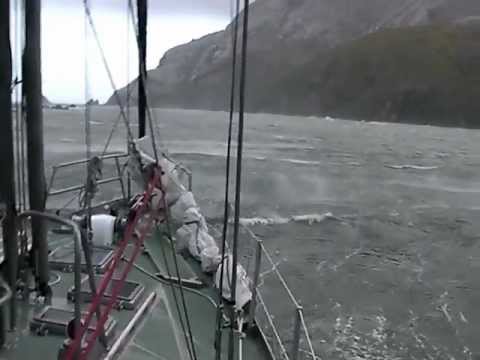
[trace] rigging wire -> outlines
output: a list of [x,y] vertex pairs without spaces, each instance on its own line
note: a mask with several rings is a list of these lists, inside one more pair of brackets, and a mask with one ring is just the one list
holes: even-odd
[[22,80],[20,92],[20,99],[19,103],[20,111],[19,110],[20,118],[20,140],[21,148],[20,146],[21,169],[21,180],[22,198],[23,210],[27,209],[27,202],[29,202],[29,197],[27,197],[28,179],[26,168],[27,166],[26,148],[27,144],[26,139],[26,112],[24,112],[25,100],[25,89],[23,85],[23,53],[25,50],[25,38],[26,34],[25,27],[25,2],[21,0],[18,0],[18,11],[22,20],[18,22],[18,27],[17,31],[19,44],[18,51],[19,56],[18,61],[18,68],[22,75]]
[[[97,183],[99,172],[101,175],[101,160],[97,157],[92,157],[91,122],[91,100],[89,70],[88,46],[89,34],[89,0],[84,0],[85,8],[84,30],[85,34],[84,47],[84,71],[85,101],[86,99],[84,117],[85,125],[86,165],[86,175],[84,191],[79,193],[79,197],[84,213],[86,210],[86,242],[82,244],[84,252],[85,261],[88,267],[89,274],[88,274],[90,285],[92,292],[96,292],[95,283],[92,277],[91,260],[92,253],[91,252],[93,232],[92,229],[92,202],[97,190]],[[106,337],[102,328],[99,338],[101,344],[106,348],[107,344]],[[101,317],[101,312],[99,308],[95,310],[98,322]]]
[[[238,31],[239,25],[238,17],[240,4],[240,0],[236,0],[234,11],[232,5],[231,8],[234,12],[232,16],[234,20],[233,29],[232,54],[232,68],[230,94],[230,103],[228,129],[227,150],[225,176],[225,186],[224,215],[222,233],[222,238],[221,269],[219,285],[218,305],[216,317],[216,334],[215,339],[216,355],[216,359],[220,360],[221,356],[222,338],[222,331],[221,331],[223,315],[223,305],[223,285],[225,273],[224,267],[227,241],[229,210],[230,177],[231,155],[233,124],[235,105],[236,72],[237,66]],[[226,276],[230,279],[230,273]]]
[[26,174],[26,157],[25,153],[26,149],[25,132],[25,114],[23,110],[24,108],[24,103],[23,88],[22,86],[21,105],[20,134],[20,141],[21,145],[20,152],[21,164],[22,162],[21,171],[21,178],[22,198],[23,210],[27,209],[27,200],[28,202],[26,190],[28,185],[28,180]]
[[[123,119],[127,127],[127,142],[132,142],[133,138],[130,125],[131,124],[130,117],[131,88],[130,82],[127,81],[126,89],[127,93],[125,104],[126,112],[121,105],[122,102],[111,77],[109,76],[112,87],[114,91],[114,97],[120,108],[119,116],[114,123],[108,137],[103,149],[102,154],[103,157],[107,152],[114,134],[118,127],[120,120]],[[158,163],[159,158],[154,130],[155,127],[157,138],[160,138],[160,134],[158,120],[148,103],[149,93],[146,87],[147,103],[147,114],[150,130],[150,135],[155,159]],[[134,28],[136,41],[138,47],[138,34],[135,22],[135,12],[131,0],[127,1],[127,8],[128,12],[127,21],[131,21]],[[129,41],[127,41],[127,80],[129,79],[130,65],[130,54]],[[107,73],[110,73],[100,42],[96,35],[97,43],[100,49],[105,68],[107,69]],[[146,78],[146,73],[139,74],[143,79]],[[128,38],[130,37],[129,28],[127,29]],[[90,17],[91,24],[93,25],[93,20],[90,14]],[[97,34],[95,30],[93,34]],[[161,155],[165,155],[163,151]]]
[[[130,17],[131,15],[129,11],[129,5],[126,1],[126,24],[125,22],[127,40],[126,43],[126,79],[127,83],[126,88],[126,107],[127,123],[130,124],[131,120],[130,94],[131,90],[130,85],[130,40],[131,35],[130,32]],[[127,153],[128,151],[128,138],[127,140]],[[107,144],[104,151],[108,148]],[[119,119],[117,119],[118,124]]]
[[20,79],[22,66],[22,62],[21,59],[24,46],[22,23],[22,16],[23,12],[22,1],[17,0],[13,8],[14,14],[14,40],[15,52],[14,61],[15,77],[12,91],[14,91],[15,107],[15,145],[16,167],[16,183],[17,205],[19,212],[26,208],[25,177],[24,169],[26,165],[24,153],[25,142],[23,124],[23,98],[22,94],[23,88],[22,80]]
[[29,202],[29,198],[27,197],[28,179],[26,169],[27,165],[26,149],[26,132],[25,128],[26,124],[26,112],[24,112],[25,93],[25,89],[23,85],[23,64],[22,55],[25,48],[25,36],[26,36],[24,20],[25,10],[25,1],[18,0],[18,12],[23,15],[22,20],[18,25],[18,33],[20,45],[18,50],[19,56],[19,63],[18,65],[19,69],[22,73],[22,81],[20,95],[21,98],[20,103],[20,140],[21,146],[20,151],[21,165],[21,180],[22,196],[23,210],[27,209],[27,202]]
[[[160,187],[163,193],[162,195],[166,214],[166,225],[168,238],[173,256],[175,272],[178,280],[178,286],[183,310],[183,314],[185,318],[185,322],[183,325],[182,315],[173,282],[170,282],[175,304],[181,323],[189,353],[191,359],[196,360],[197,358],[188,310],[186,303],[183,286],[181,282],[180,273],[177,259],[175,255],[176,251],[175,246],[172,240],[172,233],[169,219],[168,206],[166,199],[166,195],[160,176]],[[159,164],[159,158],[155,138],[151,109],[148,102],[149,95],[147,86],[145,86],[147,116],[150,129],[150,134],[156,163]],[[134,13],[132,1],[130,0],[128,2],[129,9],[131,13],[131,18],[134,30],[135,29],[137,49],[140,49],[139,30],[134,21]],[[166,267],[167,273],[171,279],[171,274],[166,255],[162,246],[162,254]],[[139,75],[146,85],[146,75],[144,71],[145,67],[139,67],[142,69]]]
[[127,132],[128,140],[129,143],[133,143],[134,138],[130,127],[127,118],[127,116],[115,83],[112,72],[110,68],[103,48],[97,31],[95,25],[88,2],[88,0],[83,0],[85,11],[86,16],[96,42],[102,61],[104,67],[106,71],[111,86],[114,93],[113,95],[118,106],[120,110],[121,117],[124,121]]
[[63,205],[58,209],[58,212],[60,212],[64,210],[75,201],[75,200],[80,198],[81,192],[77,192],[79,193],[76,193]]
[[[107,152],[114,134],[117,129],[121,119],[122,119],[122,115],[120,114],[119,114],[116,119],[107,138],[107,140],[101,153],[101,157],[105,156]],[[127,122],[130,123],[129,116],[129,109],[127,108],[128,109],[127,114]]]
[[[131,110],[130,103],[131,97],[130,74],[130,20],[131,14],[129,10],[129,5],[127,1],[126,6],[126,35],[127,39],[126,44],[126,78],[127,82],[126,89],[126,96],[125,107],[126,121],[130,128],[131,120]],[[101,153],[102,158],[107,152],[114,134],[115,133],[122,118],[122,113],[120,112],[112,127],[110,132],[107,138],[107,140]],[[128,134],[127,136],[127,153],[128,151]]]
[[[118,128],[119,123],[120,125],[120,120],[122,120],[122,115],[123,114],[119,113],[116,120],[115,121],[107,138],[107,140],[101,153],[101,157],[105,156],[111,143],[114,134]],[[127,121],[130,127],[130,114],[129,116],[130,110],[130,106],[129,108],[128,104],[126,108],[127,110],[126,114],[128,115],[127,119],[129,119]],[[131,93],[127,93],[127,105],[130,100],[131,98]],[[128,138],[127,141],[128,143]]]
[[[247,64],[248,34],[249,6],[249,0],[244,0],[243,17],[242,39],[240,75],[238,132],[237,145],[236,175],[234,225],[233,241],[232,252],[233,250],[232,269],[231,301],[235,304],[236,296],[237,271],[238,253],[239,224],[240,216],[241,190],[242,164],[243,150],[243,143],[245,108],[245,94],[246,86]],[[234,332],[233,325],[235,322],[235,307],[231,311],[231,321],[232,325],[229,336],[229,360],[233,360],[235,352],[234,339]]]
[[[126,22],[125,24],[127,37],[126,46],[127,55],[126,58],[126,78],[127,84],[126,88],[127,96],[126,94],[127,122],[130,127],[131,121],[131,111],[130,98],[131,94],[130,81],[130,65],[131,67],[130,60],[131,62],[130,55],[130,40],[131,36],[130,27],[130,17],[131,15],[128,8],[129,6],[128,1],[125,3],[126,7]],[[130,198],[132,185],[130,173],[127,172],[126,180],[127,182],[127,197]],[[130,152],[128,141],[128,135],[126,143],[127,146],[126,153]],[[104,151],[106,151],[108,147],[106,144]],[[124,171],[126,167],[122,170],[122,177]]]
[[14,50],[15,48],[14,56],[14,81],[12,91],[14,91],[15,107],[15,116],[14,120],[15,134],[15,144],[16,170],[16,201],[18,212],[22,211],[21,191],[22,193],[20,173],[21,175],[20,142],[20,122],[19,101],[20,103],[19,95],[19,91],[18,87],[20,83],[19,78],[18,57],[20,44],[19,37],[19,1],[17,0],[13,8],[14,14]]
[[[173,242],[171,225],[170,220],[170,216],[168,204],[166,198],[166,192],[164,191],[164,187],[162,183],[162,177],[159,178],[160,183],[160,187],[163,192],[162,197],[163,203],[163,207],[165,211],[165,223],[169,242],[172,254],[177,282],[179,287],[180,296],[185,317],[185,321],[188,332],[189,340],[190,338],[191,352],[194,360],[198,359],[197,358],[193,336],[187,307],[182,283],[179,268],[177,257],[174,255],[177,253],[174,242]],[[172,274],[168,273],[170,279]],[[172,290],[173,292],[173,285]]]

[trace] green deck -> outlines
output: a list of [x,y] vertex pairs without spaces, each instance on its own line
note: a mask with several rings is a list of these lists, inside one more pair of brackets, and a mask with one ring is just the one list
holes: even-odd
[[[128,279],[142,284],[146,287],[140,305],[152,292],[156,292],[156,299],[151,307],[149,307],[139,324],[131,333],[119,359],[138,360],[167,359],[188,359],[185,342],[173,299],[172,287],[135,268],[129,274]],[[48,334],[44,336],[39,336],[30,331],[29,323],[34,313],[43,309],[43,305],[34,305],[19,301],[17,331],[8,334],[7,343],[0,353],[0,359],[57,359],[57,353],[66,337]],[[215,350],[214,345],[216,310],[212,303],[206,298],[190,291],[184,291],[185,298],[188,309],[198,359],[214,359]],[[173,256],[177,258],[182,279],[196,276],[195,267],[179,255],[174,255],[165,239],[158,232],[149,237],[146,245],[149,253],[140,254],[135,264],[153,275],[160,269],[165,274],[166,269],[162,254],[163,248],[171,268],[173,270]],[[73,310],[73,304],[67,301],[67,292],[73,283],[73,273],[60,273],[62,280],[52,288],[54,293],[52,307]],[[243,359],[255,360],[271,359],[260,336],[249,335],[244,339]],[[112,317],[118,322],[115,335],[118,336],[131,320],[138,308],[134,310],[113,310]],[[208,287],[196,289],[206,296],[216,299],[215,290]],[[224,344],[222,358],[226,359],[228,332],[226,328],[223,334]],[[177,297],[180,292],[176,289]]]

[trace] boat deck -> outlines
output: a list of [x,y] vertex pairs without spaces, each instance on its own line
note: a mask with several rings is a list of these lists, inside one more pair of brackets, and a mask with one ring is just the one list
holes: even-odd
[[[112,317],[117,323],[109,344],[110,348],[133,320],[143,303],[155,296],[155,300],[147,307],[141,319],[127,336],[120,352],[111,358],[135,360],[168,359],[189,359],[185,340],[174,301],[174,290],[178,300],[180,295],[179,290],[157,276],[158,273],[167,274],[167,265],[173,273],[173,255],[177,259],[182,279],[196,278],[197,274],[195,264],[172,252],[167,239],[161,235],[160,230],[156,230],[146,241],[144,252],[139,255],[132,270],[129,274],[127,280],[141,283],[145,288],[135,308],[130,310],[112,310]],[[59,350],[65,340],[65,336],[44,331],[39,332],[31,330],[30,322],[34,315],[43,312],[46,305],[19,300],[17,330],[9,333],[5,346],[0,353],[0,359],[57,359]],[[214,304],[216,297],[215,290],[207,286],[192,290],[184,290],[185,299],[191,324],[197,359],[213,359],[215,354],[214,344],[216,311]],[[73,312],[73,304],[67,298],[68,290],[73,286],[73,273],[54,270],[58,282],[52,285],[53,295],[51,306],[56,309],[64,309]],[[244,359],[271,359],[261,336],[253,333],[244,337],[242,351]],[[52,249],[72,240],[69,235],[59,235],[51,233],[49,238]],[[226,358],[227,342],[229,329],[223,329],[223,358]],[[98,359],[106,357],[106,351],[101,355],[91,356],[90,359]],[[88,303],[83,303],[82,312],[87,309]],[[235,344],[239,344],[236,336]]]

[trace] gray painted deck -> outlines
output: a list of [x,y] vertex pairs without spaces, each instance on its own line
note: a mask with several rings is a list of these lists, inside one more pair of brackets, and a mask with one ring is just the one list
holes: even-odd
[[[132,333],[119,358],[133,360],[170,359],[188,359],[183,335],[173,299],[173,290],[171,286],[156,279],[137,268],[133,268],[127,279],[142,283],[146,288],[143,294],[142,304],[148,295],[155,291],[156,299]],[[39,336],[30,331],[29,322],[33,315],[43,309],[45,305],[19,301],[17,331],[9,333],[6,345],[0,352],[0,359],[56,359],[58,352],[65,338],[50,334]],[[185,298],[188,308],[198,359],[214,359],[214,352],[215,319],[216,309],[205,296],[215,299],[215,293],[213,289],[206,287],[199,290],[204,296],[185,290]],[[169,264],[175,255],[179,263],[181,276],[188,278],[196,275],[191,265],[182,257],[172,253],[169,246],[165,246],[168,241],[157,232],[148,238],[146,245],[148,251],[140,254],[135,263],[147,272],[153,274],[166,271],[161,250],[165,250]],[[73,304],[67,301],[67,292],[73,283],[73,273],[58,272],[62,280],[53,287],[52,307],[73,310]],[[244,341],[243,353],[244,359],[255,360],[270,359],[262,339],[254,336],[247,336]],[[111,315],[118,322],[115,336],[119,335],[135,314],[136,310],[114,310]],[[53,233],[50,239],[51,246],[58,246],[69,239],[60,240]],[[223,339],[229,338],[225,328]],[[224,341],[224,354],[227,347]],[[176,288],[177,297],[180,293]]]

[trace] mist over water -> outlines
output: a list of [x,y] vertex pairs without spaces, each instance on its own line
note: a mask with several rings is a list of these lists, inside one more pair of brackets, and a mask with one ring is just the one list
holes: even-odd
[[[480,329],[479,293],[480,285],[476,272],[480,266],[479,247],[480,188],[476,180],[480,174],[480,132],[474,130],[360,122],[327,118],[258,115],[247,115],[241,222],[264,241],[290,286],[302,303],[318,355],[327,359],[473,359],[480,354],[477,336]],[[215,226],[220,222],[223,211],[223,197],[227,114],[220,112],[174,110],[156,110],[161,141],[171,155],[192,169],[194,191],[204,212]],[[47,111],[45,115],[47,164],[56,162],[84,157],[83,116],[80,111],[59,112]],[[100,152],[118,111],[112,108],[100,107],[93,110],[93,143]],[[280,324],[291,324],[291,313],[287,303],[282,302],[265,269],[264,288],[266,299],[276,299],[275,315]],[[122,128],[116,135],[110,150],[125,150],[125,133]],[[286,325],[282,330],[286,338],[292,329]],[[70,182],[73,176],[66,174],[61,181]],[[99,196],[110,195],[110,189],[103,189]]]

